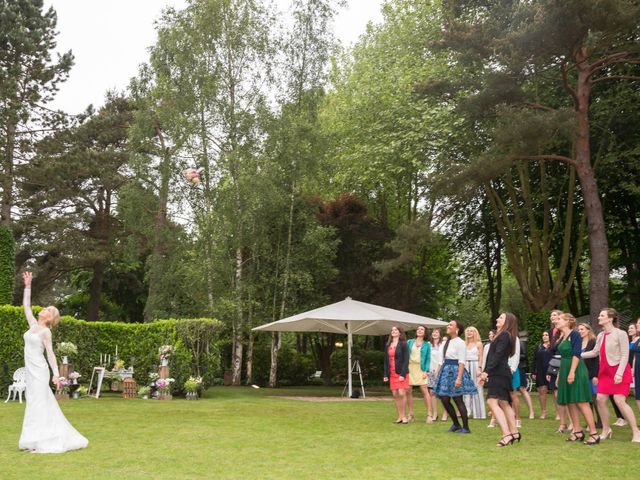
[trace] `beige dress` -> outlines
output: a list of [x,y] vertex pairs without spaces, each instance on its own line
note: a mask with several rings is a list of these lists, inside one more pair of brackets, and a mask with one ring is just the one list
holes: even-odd
[[410,353],[409,364],[409,384],[412,386],[426,385],[428,383],[428,379],[423,377],[423,372],[421,368],[421,350],[416,343],[414,343]]

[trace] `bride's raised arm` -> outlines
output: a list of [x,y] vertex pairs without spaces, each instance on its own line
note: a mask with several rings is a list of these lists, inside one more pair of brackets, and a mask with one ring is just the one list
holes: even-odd
[[37,321],[32,312],[31,307],[30,299],[31,295],[32,272],[24,272],[22,275],[25,286],[23,296],[23,305],[25,314],[30,328],[37,325]]

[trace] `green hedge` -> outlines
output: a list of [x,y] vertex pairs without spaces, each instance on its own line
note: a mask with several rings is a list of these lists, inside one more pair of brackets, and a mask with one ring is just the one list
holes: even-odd
[[539,312],[527,312],[525,320],[525,328],[526,326],[528,340],[527,345],[527,351],[529,363],[529,367],[532,368],[536,349],[542,340],[542,333],[550,328],[550,311],[543,311]]
[[[134,376],[139,385],[149,383],[148,374],[157,370],[158,360],[158,348],[165,344],[175,345],[176,349],[170,361],[170,376],[175,379],[174,393],[181,393],[185,382],[190,375],[202,375],[206,386],[213,384],[215,377],[221,376],[219,353],[217,345],[222,325],[219,321],[211,319],[160,320],[152,323],[136,324],[109,322],[88,322],[65,316],[58,327],[53,330],[54,351],[61,341],[74,343],[78,348],[78,355],[69,359],[75,370],[82,374],[81,383],[89,382],[93,366],[98,366],[100,353],[114,355],[117,344],[119,355],[128,368],[134,356]],[[0,306],[0,391],[6,391],[13,372],[23,365],[23,333],[28,329],[22,307]],[[39,307],[34,307],[34,313],[39,312]]]
[[0,305],[5,304],[11,304],[13,299],[13,292],[15,272],[14,245],[14,241],[12,233],[9,228],[2,226],[0,229]]

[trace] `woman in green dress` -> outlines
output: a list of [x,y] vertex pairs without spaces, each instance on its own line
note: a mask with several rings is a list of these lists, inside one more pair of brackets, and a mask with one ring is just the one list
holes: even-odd
[[563,313],[558,318],[556,324],[561,333],[557,349],[562,358],[557,379],[558,395],[557,402],[561,405],[567,405],[574,429],[567,442],[584,441],[585,437],[583,430],[578,430],[581,424],[579,416],[581,412],[587,423],[589,430],[589,437],[584,443],[588,445],[594,445],[600,443],[600,438],[597,433],[594,418],[590,406],[591,390],[588,371],[581,357],[582,340],[577,330],[575,330],[576,320],[571,314]]

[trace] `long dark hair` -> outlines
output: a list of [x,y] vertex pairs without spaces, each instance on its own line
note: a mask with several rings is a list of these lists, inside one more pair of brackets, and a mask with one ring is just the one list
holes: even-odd
[[421,349],[425,342],[429,343],[428,336],[428,331],[426,326],[422,325],[418,325],[416,328],[416,332],[415,339],[416,341],[418,337],[417,335],[417,331],[419,328],[423,328],[424,330],[423,343],[420,347]]
[[505,315],[505,321],[502,327],[497,334],[499,334],[505,330],[510,336],[511,350],[510,356],[514,355],[516,342],[519,337],[518,323],[518,319],[513,313],[509,312],[503,312],[503,315]]
[[[398,326],[395,326],[391,328],[393,329],[395,327],[399,332],[398,342],[402,342],[406,341],[406,336],[403,328]],[[393,339],[390,333],[389,335],[387,345],[388,346],[390,345]]]

